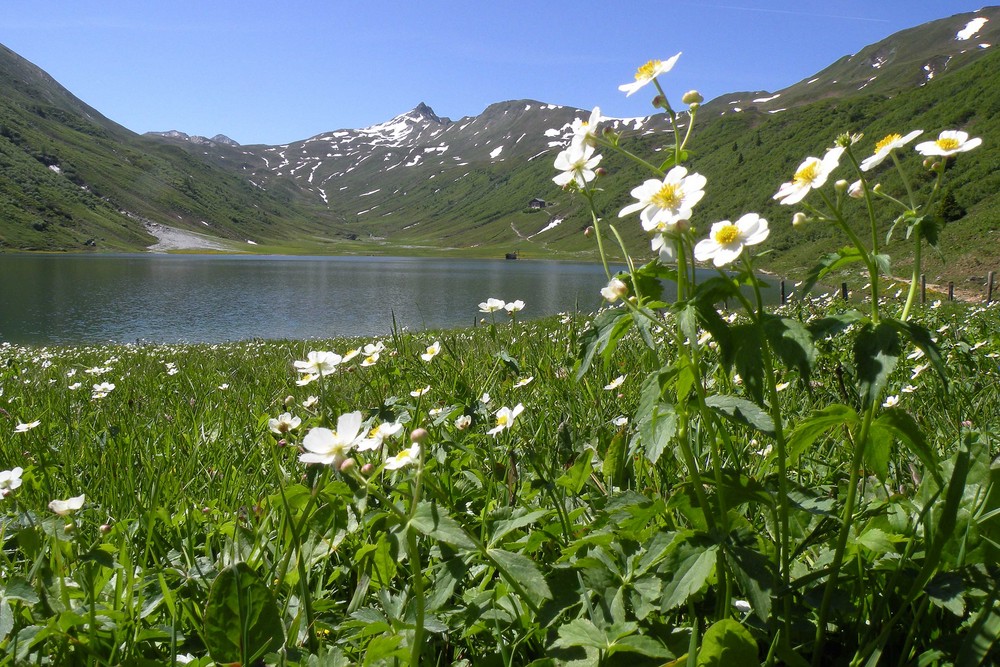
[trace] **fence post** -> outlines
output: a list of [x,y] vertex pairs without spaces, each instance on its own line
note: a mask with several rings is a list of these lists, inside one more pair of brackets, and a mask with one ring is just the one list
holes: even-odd
[[842,282],[841,289],[841,293],[843,300],[847,301],[849,296],[848,286],[846,282]]
[[921,303],[922,305],[926,304],[926,274],[921,274],[920,278],[921,288]]
[[785,306],[786,303],[786,286],[785,281],[783,278],[780,282],[780,303]]
[[989,271],[987,278],[987,291],[986,304],[989,305],[992,300],[994,285],[994,280],[995,276],[994,271]]
[[948,298],[949,302],[954,300],[954,283],[953,281],[949,281],[948,286]]

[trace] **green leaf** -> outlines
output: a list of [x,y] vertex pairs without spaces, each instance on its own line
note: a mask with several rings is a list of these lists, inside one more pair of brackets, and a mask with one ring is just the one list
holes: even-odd
[[566,648],[578,646],[591,647],[601,650],[607,650],[609,643],[608,638],[604,632],[597,628],[593,622],[585,618],[577,618],[567,623],[560,625],[558,629],[558,638],[553,645],[558,648]]
[[626,652],[635,653],[656,658],[670,658],[674,657],[673,653],[670,651],[658,641],[651,637],[643,635],[629,635],[616,640],[614,644],[608,652],[609,656],[621,652]]
[[873,429],[882,429],[889,433],[898,440],[915,456],[920,460],[926,471],[933,475],[937,480],[941,480],[940,466],[935,452],[928,442],[922,430],[910,414],[898,408],[891,408],[884,411],[873,423]]
[[486,549],[487,556],[492,560],[499,570],[503,578],[510,584],[520,587],[524,592],[536,605],[544,599],[552,599],[552,594],[546,581],[538,567],[532,560],[521,554],[499,549]]
[[725,395],[713,395],[706,398],[706,405],[712,408],[725,417],[737,423],[753,427],[758,431],[769,436],[773,436],[775,431],[774,423],[770,415],[755,403],[737,396]]
[[891,434],[881,429],[871,428],[868,439],[864,444],[863,459],[866,467],[874,472],[880,481],[884,482],[888,474],[888,466],[893,438]]
[[765,370],[760,350],[764,342],[759,328],[755,324],[732,325],[729,336],[730,345],[722,350],[723,361],[727,368],[735,368],[742,378],[744,386],[752,398],[759,404],[763,405],[764,381],[764,374]]
[[855,310],[850,310],[836,315],[825,317],[810,323],[807,328],[810,332],[814,340],[825,339],[840,334],[852,325],[866,319],[865,315],[860,312]]
[[451,545],[460,548],[472,550],[476,548],[476,544],[461,525],[448,514],[446,510],[429,501],[420,501],[408,525],[419,532],[431,538]]
[[30,606],[38,603],[40,599],[37,593],[28,581],[22,577],[14,575],[8,579],[4,589],[3,598],[9,600],[19,600]]
[[738,665],[742,667],[748,667],[759,666],[757,645],[749,631],[738,622],[732,619],[724,619],[712,625],[705,633],[696,663],[697,667],[732,667]]
[[638,431],[645,456],[653,465],[657,462],[676,432],[677,424],[677,415],[672,405],[661,403],[653,408],[650,414],[638,414]]
[[802,453],[815,442],[817,438],[828,431],[839,426],[845,426],[849,428],[859,423],[859,416],[853,408],[842,404],[835,404],[813,413],[795,427],[789,435],[786,444],[786,450],[790,464],[794,464]]
[[832,272],[856,262],[863,261],[864,257],[858,249],[853,246],[847,246],[834,253],[827,254],[820,259],[819,263],[808,272],[801,293],[808,294],[818,282],[827,275]]
[[278,650],[283,642],[283,631],[279,610],[270,590],[246,563],[238,563],[224,569],[213,582],[205,612],[203,637],[207,648],[213,660],[219,663],[239,662],[245,665],[251,664],[266,653]]
[[940,572],[928,584],[925,589],[931,602],[937,606],[946,609],[959,618],[964,618],[966,608],[964,596],[966,591],[961,576],[953,572]]
[[863,404],[866,409],[876,402],[884,389],[901,353],[901,347],[897,330],[891,324],[884,322],[876,326],[868,325],[863,328],[856,339],[854,347],[854,356],[859,382],[862,389]]
[[885,320],[886,325],[891,326],[905,336],[922,351],[940,377],[945,386],[946,393],[948,386],[948,377],[943,359],[930,331],[924,327],[911,321],[904,322],[893,319]]
[[593,470],[593,463],[592,450],[586,449],[578,455],[576,460],[572,466],[564,472],[565,473],[556,479],[556,484],[561,487],[568,489],[573,495],[579,494],[588,481]]
[[782,361],[787,368],[796,369],[804,381],[808,382],[811,372],[815,365],[817,353],[814,341],[810,332],[805,326],[796,320],[769,315],[765,315],[763,321],[764,331],[771,348]]
[[0,599],[0,642],[4,641],[14,628],[15,622],[13,612],[9,603],[6,599]]
[[713,545],[707,548],[692,547],[685,550],[686,556],[680,561],[671,581],[665,585],[661,605],[662,611],[666,612],[683,604],[693,595],[699,592],[707,585],[709,577],[715,572],[717,545]]
[[859,535],[856,541],[863,546],[877,554],[895,553],[895,546],[891,536],[879,528],[870,528]]
[[975,667],[983,665],[994,644],[1000,639],[1000,602],[996,598],[996,590],[990,599],[983,607],[970,627],[963,641],[955,662],[955,667]]
[[592,365],[595,355],[600,354],[607,359],[614,351],[618,342],[631,325],[633,321],[628,310],[624,308],[617,308],[602,312],[594,320],[593,324],[581,337],[581,350],[578,356],[578,365],[576,377],[579,381]]
[[772,593],[776,579],[774,571],[773,562],[765,555],[754,548],[736,546],[727,549],[726,555],[738,583],[749,599],[753,613],[762,621],[766,622],[770,616],[772,604]]
[[620,430],[614,434],[605,454],[602,466],[602,473],[606,479],[610,480],[611,485],[621,486],[621,482],[624,476],[627,451],[626,440],[623,431]]

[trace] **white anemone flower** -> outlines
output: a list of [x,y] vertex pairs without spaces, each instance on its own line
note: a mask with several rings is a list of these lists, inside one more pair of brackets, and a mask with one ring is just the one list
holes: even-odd
[[734,223],[727,220],[713,224],[708,238],[700,241],[696,244],[694,251],[695,258],[700,261],[706,261],[711,259],[716,267],[725,266],[738,258],[745,246],[758,244],[765,240],[769,233],[767,221],[754,212],[744,215]]
[[327,351],[310,351],[305,361],[296,360],[293,364],[299,373],[303,374],[320,376],[332,374],[342,361],[342,357],[335,353]]
[[487,313],[492,313],[504,309],[506,304],[503,300],[490,297],[485,302],[481,302],[479,305],[480,312]]
[[839,164],[839,160],[845,149],[839,146],[829,149],[823,158],[809,157],[800,164],[793,177],[792,181],[782,184],[778,192],[772,197],[784,205],[794,205],[803,200],[810,190],[823,186],[829,175]]
[[115,389],[116,385],[108,382],[104,382],[97,384],[92,385],[92,399],[98,399],[105,398],[109,393]]
[[968,132],[947,130],[941,132],[937,140],[919,143],[915,146],[915,150],[925,156],[939,156],[946,157],[971,150],[982,144],[982,138],[969,139]]
[[454,423],[455,429],[462,431],[467,429],[471,425],[472,421],[472,416],[464,414],[456,418]]
[[894,407],[899,404],[900,400],[899,395],[888,395],[881,406],[885,408],[890,408]]
[[595,150],[593,146],[582,144],[573,144],[566,149],[560,152],[555,159],[554,168],[562,172],[552,179],[559,187],[564,187],[573,181],[581,188],[596,177],[596,168],[602,159],[602,155],[594,155]]
[[861,162],[860,167],[862,171],[868,171],[882,163],[890,154],[893,150],[903,147],[923,132],[922,130],[915,130],[904,136],[897,133],[888,135],[875,144],[875,153]]
[[0,472],[0,498],[5,497],[22,485],[22,467],[16,467],[12,469]]
[[426,362],[430,362],[433,358],[439,354],[441,349],[441,345],[439,341],[435,341],[434,343],[426,348],[425,352],[420,355],[421,359]]
[[292,416],[288,411],[280,414],[278,418],[271,418],[268,422],[269,429],[276,434],[283,435],[299,427],[301,423],[301,418]]
[[590,115],[588,120],[584,120],[577,118],[572,122],[571,127],[573,134],[571,144],[581,144],[595,146],[599,123],[603,120],[599,106],[594,108]]
[[626,96],[630,96],[648,84],[659,76],[670,71],[680,57],[680,52],[665,61],[657,60],[651,60],[638,68],[634,76],[634,81],[619,86],[619,90],[626,93]]
[[409,465],[418,463],[421,449],[419,443],[414,443],[408,448],[403,450],[394,456],[387,459],[385,465],[386,470],[397,470]]
[[529,377],[522,378],[516,381],[512,387],[517,388],[523,387],[529,384],[534,380],[534,376],[527,376]]
[[59,499],[53,500],[48,504],[49,509],[58,515],[65,517],[82,508],[85,501],[85,494],[64,500]]
[[623,383],[626,377],[625,375],[620,375],[606,385],[604,386],[604,390],[611,391],[618,389]]
[[613,303],[628,294],[628,288],[625,282],[617,278],[613,278],[609,281],[608,285],[600,290],[602,297],[610,303]]
[[26,423],[18,423],[14,431],[16,433],[23,433],[35,428],[41,424],[41,420],[37,420],[32,422]]
[[397,422],[384,422],[369,430],[368,437],[358,442],[357,449],[360,451],[372,451],[380,449],[386,439],[399,434],[403,430],[403,425]]
[[523,300],[515,300],[515,301],[506,303],[504,308],[508,314],[512,315],[523,310],[525,305]]
[[662,180],[650,179],[631,191],[631,195],[638,200],[620,210],[619,218],[641,210],[640,219],[643,229],[648,232],[675,232],[679,222],[688,220],[691,216],[693,207],[703,198],[707,178],[697,173],[688,174],[687,169],[681,166],[674,166]]
[[302,441],[302,445],[307,451],[299,456],[302,463],[316,463],[328,465],[340,465],[347,457],[347,453],[357,445],[362,440],[360,433],[362,422],[362,416],[360,410],[342,415],[338,418],[336,430],[320,427],[311,429]]
[[510,428],[515,420],[524,410],[524,406],[519,403],[512,409],[505,406],[501,408],[495,413],[496,423],[495,427],[487,431],[487,434],[496,436],[501,432]]
[[431,388],[429,384],[423,388],[414,390],[410,392],[410,396],[416,398],[420,397],[428,393]]

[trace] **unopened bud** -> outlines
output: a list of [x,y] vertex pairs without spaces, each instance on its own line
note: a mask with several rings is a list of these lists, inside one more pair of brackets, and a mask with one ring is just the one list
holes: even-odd
[[286,396],[286,397],[283,402],[285,406],[285,407],[289,407],[295,403],[295,397],[291,395]]
[[924,168],[929,170],[933,168],[935,160],[933,157],[927,157],[923,160],[922,164]]
[[361,473],[366,476],[370,475],[374,469],[374,465],[370,463],[367,463],[361,467]]
[[603,167],[598,167],[595,169],[595,173],[597,177],[602,177],[607,175],[607,170]]
[[410,434],[410,438],[411,442],[419,444],[423,442],[427,438],[429,434],[424,428],[418,428],[413,430]]
[[64,532],[68,533],[72,533],[76,530],[76,526],[75,523],[71,522],[64,525]]
[[877,183],[872,189],[872,190],[875,194],[879,194],[883,191],[883,187],[881,183]]
[[584,230],[584,236],[588,238],[592,236],[594,232],[594,230],[593,226],[587,226]]
[[338,468],[341,473],[346,473],[353,469],[356,465],[356,460],[353,458],[347,458],[341,462]]
[[836,181],[834,185],[835,191],[838,195],[842,195],[849,187],[849,183],[843,179],[841,179]]
[[283,438],[278,440],[277,445],[279,448],[283,448],[288,446],[288,443],[286,439]]
[[809,220],[808,216],[803,212],[799,211],[801,212],[797,212],[793,215],[792,222],[793,227],[799,227],[805,225]]
[[102,524],[99,528],[99,529],[102,534],[109,534],[112,528],[110,524]]
[[857,180],[849,186],[848,191],[849,196],[856,199],[860,199],[864,197],[864,188],[862,184],[861,180]]
[[687,105],[700,105],[704,100],[703,96],[696,90],[690,90],[682,96],[682,102]]

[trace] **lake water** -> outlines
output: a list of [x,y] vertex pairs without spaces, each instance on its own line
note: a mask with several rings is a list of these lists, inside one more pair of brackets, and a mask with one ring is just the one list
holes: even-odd
[[[64,344],[149,341],[154,342],[218,342],[254,338],[324,338],[344,336],[386,336],[394,324],[411,330],[470,326],[483,317],[477,305],[490,297],[526,302],[520,318],[527,319],[563,312],[597,310],[602,301],[598,291],[607,283],[601,264],[529,260],[469,260],[381,257],[275,257],[215,255],[0,255],[0,341],[24,344]],[[499,322],[507,319],[506,313],[497,313]]]
[[469,326],[482,317],[477,305],[489,297],[525,301],[524,319],[578,309],[590,312],[600,305],[599,289],[607,283],[600,264],[525,260],[510,261],[375,257],[290,257],[286,256],[149,255],[0,255],[0,340],[33,344],[152,341],[159,342],[216,342],[252,338],[323,338],[339,336],[383,336],[392,332],[393,314],[398,325],[412,329]]

